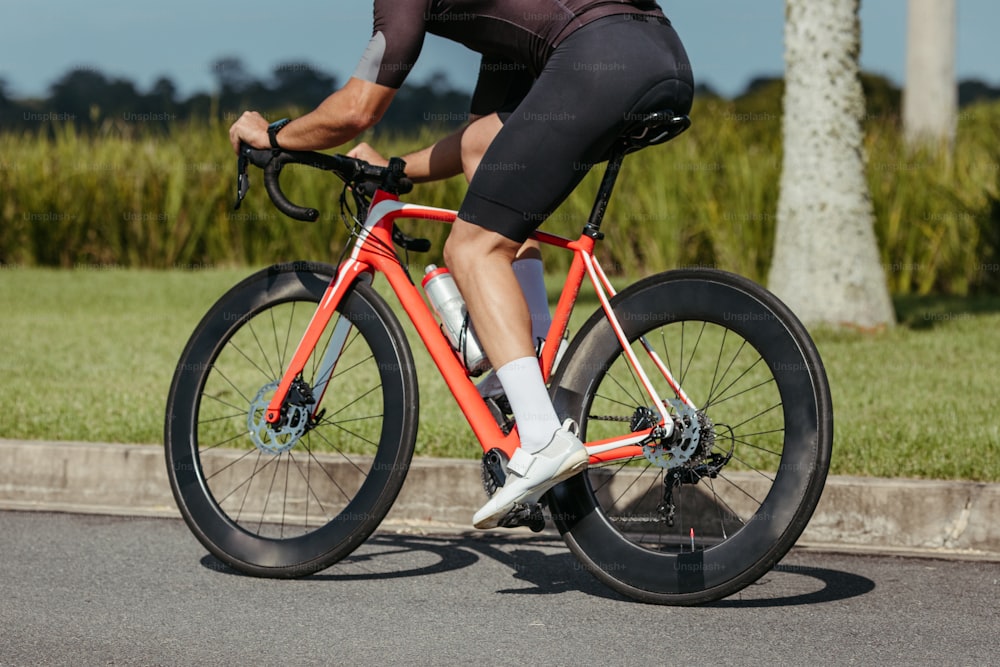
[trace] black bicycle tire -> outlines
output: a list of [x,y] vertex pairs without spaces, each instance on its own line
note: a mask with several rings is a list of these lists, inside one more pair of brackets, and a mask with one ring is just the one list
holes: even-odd
[[177,365],[168,398],[165,425],[165,450],[168,476],[178,508],[193,534],[215,557],[240,572],[260,577],[283,578],[304,576],[326,568],[351,553],[378,527],[400,491],[413,455],[419,409],[418,388],[411,351],[401,325],[384,300],[365,281],[356,281],[349,289],[337,311],[347,316],[372,350],[378,370],[386,417],[370,467],[359,489],[344,509],[321,528],[287,540],[256,536],[236,523],[218,504],[206,482],[197,439],[198,414],[205,385],[214,363],[231,338],[258,314],[269,312],[272,307],[299,301],[318,304],[337,269],[326,264],[288,263],[267,268],[241,281],[218,300],[195,329]]
[[[610,522],[594,493],[587,474],[578,475],[551,490],[548,496],[552,517],[570,549],[589,572],[617,592],[642,602],[692,606],[728,597],[763,576],[792,548],[810,519],[821,496],[829,466],[833,439],[833,413],[830,392],[822,361],[806,329],[786,306],[766,289],[740,276],[712,269],[676,270],[649,277],[620,292],[611,303],[630,342],[664,324],[693,320],[722,325],[744,336],[771,367],[786,416],[794,413],[795,419],[784,435],[785,441],[773,486],[757,514],[736,534],[713,547],[682,553],[653,552],[633,543]],[[585,438],[588,407],[609,364],[622,350],[604,314],[599,309],[580,330],[551,386],[557,411],[578,421]]]

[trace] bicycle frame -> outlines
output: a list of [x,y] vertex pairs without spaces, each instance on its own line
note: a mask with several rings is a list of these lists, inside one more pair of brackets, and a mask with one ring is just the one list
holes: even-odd
[[[452,223],[456,219],[457,211],[400,202],[397,196],[378,190],[373,197],[366,220],[348,257],[339,267],[291,360],[267,409],[266,420],[273,424],[280,420],[282,406],[294,381],[301,373],[349,287],[358,279],[372,280],[377,272],[385,275],[485,452],[497,447],[510,458],[520,443],[516,427],[505,436],[473,383],[459,357],[446,338],[431,310],[394,253],[386,252],[384,248],[392,248],[393,222],[398,219],[413,219]],[[558,301],[547,337],[547,341],[559,341],[564,334],[584,277],[588,277],[633,369],[660,415],[660,423],[656,426],[606,440],[585,443],[592,464],[642,456],[642,445],[654,439],[668,437],[673,431],[674,421],[631,347],[609,302],[616,292],[593,254],[595,239],[585,233],[575,241],[536,230],[532,237],[541,243],[573,252],[574,256],[563,291]],[[320,366],[319,383],[314,389],[315,403],[312,408],[316,413],[350,329],[350,323],[342,318],[334,330]],[[696,409],[664,364],[645,340],[641,340],[653,364],[682,402]],[[543,378],[549,379],[559,344],[543,345],[540,362]]]

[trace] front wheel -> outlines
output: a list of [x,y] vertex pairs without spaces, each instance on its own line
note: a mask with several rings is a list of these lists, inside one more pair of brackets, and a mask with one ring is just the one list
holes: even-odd
[[[723,598],[754,582],[784,556],[801,534],[818,503],[829,467],[833,429],[831,395],[820,356],[802,324],[774,295],[749,280],[716,270],[682,270],[652,276],[622,291],[611,303],[628,340],[676,423],[674,438],[645,443],[640,457],[598,466],[554,488],[548,495],[553,519],[573,553],[600,580],[625,595],[650,603],[692,605]],[[599,311],[581,328],[552,384],[557,411],[578,421],[584,440],[595,441],[650,428],[658,411],[639,382],[603,312]],[[642,341],[661,358],[697,410],[686,407],[657,372]]]
[[168,400],[165,429],[165,449],[168,474],[178,507],[192,532],[213,555],[239,571],[257,576],[278,577],[301,576],[323,569],[352,552],[373,532],[389,510],[404,481],[413,452],[418,414],[417,384],[409,346],[397,319],[379,295],[365,282],[356,282],[347,292],[303,372],[292,386],[281,422],[270,425],[264,417],[269,400],[336,270],[329,266],[287,264],[263,270],[231,289],[206,315],[193,334],[177,366]]

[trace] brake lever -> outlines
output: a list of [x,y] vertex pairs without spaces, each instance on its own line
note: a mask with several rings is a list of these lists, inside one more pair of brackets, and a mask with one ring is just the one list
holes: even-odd
[[237,160],[237,177],[236,200],[234,206],[234,210],[238,210],[249,188],[248,168],[249,160],[247,156],[241,151]]

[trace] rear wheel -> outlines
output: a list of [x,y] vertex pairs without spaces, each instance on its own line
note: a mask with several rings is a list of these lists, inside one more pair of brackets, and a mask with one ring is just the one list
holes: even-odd
[[[327,567],[350,553],[370,535],[385,516],[402,486],[413,453],[418,413],[417,385],[410,350],[400,325],[386,304],[365,282],[353,284],[290,393],[280,425],[269,425],[264,418],[266,407],[335,270],[326,265],[283,265],[259,272],[228,291],[208,313],[193,334],[178,365],[169,395],[165,431],[165,447],[169,478],[179,508],[190,529],[212,554],[236,569],[252,575],[274,577],[302,576]],[[342,349],[339,355],[325,355],[330,347]],[[333,369],[322,360],[336,357]]]
[[[698,604],[728,596],[759,578],[787,553],[809,521],[824,487],[832,446],[832,405],[822,362],[804,327],[776,297],[749,280],[716,270],[674,271],[647,278],[620,293],[611,301],[625,334],[675,418],[675,436],[645,444],[642,457],[597,466],[551,490],[549,497],[553,518],[571,550],[592,573],[617,591],[643,601],[668,604]],[[584,440],[594,441],[652,427],[656,413],[602,311],[597,313],[581,329],[553,382],[557,411],[578,421]],[[659,376],[640,341],[642,336],[665,363],[698,410],[687,409]]]

